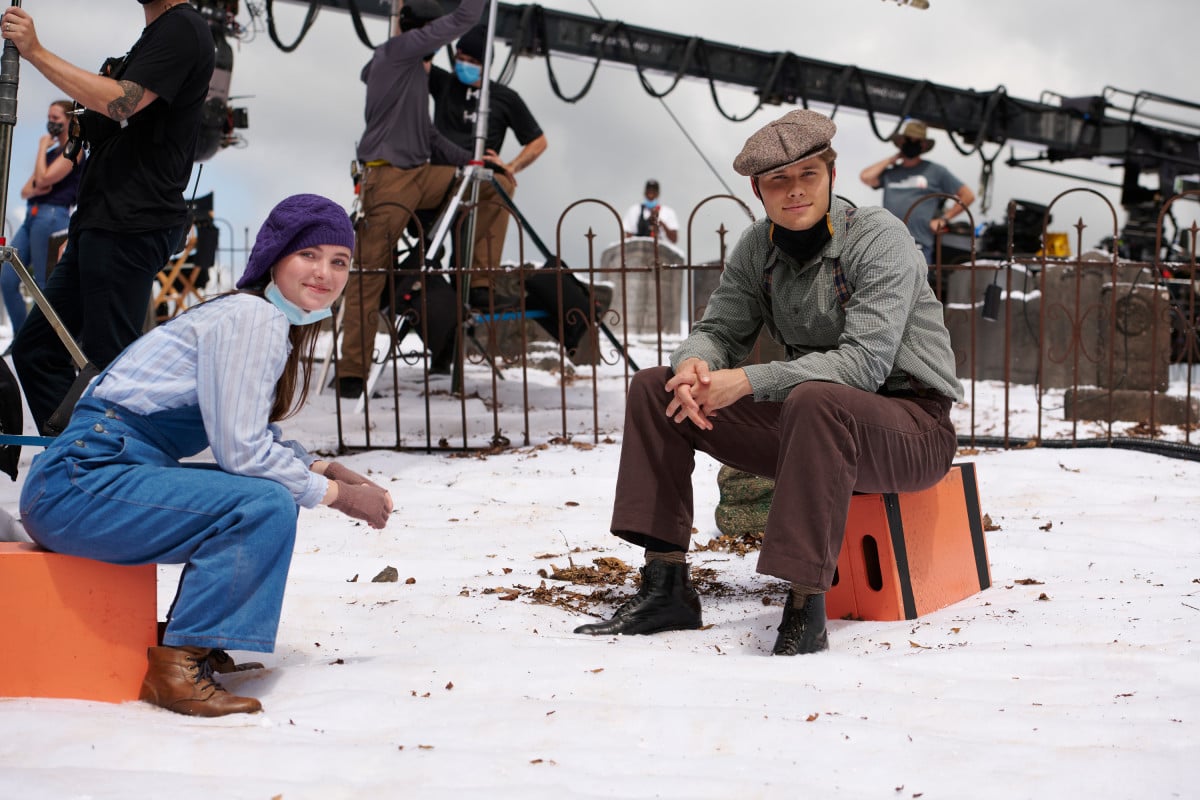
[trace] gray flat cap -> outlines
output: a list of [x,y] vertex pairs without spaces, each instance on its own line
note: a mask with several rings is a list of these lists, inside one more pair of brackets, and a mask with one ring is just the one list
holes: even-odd
[[837,125],[829,118],[813,110],[801,109],[792,111],[765,126],[748,138],[742,150],[732,163],[735,171],[744,176],[757,176],[815,156],[828,150]]

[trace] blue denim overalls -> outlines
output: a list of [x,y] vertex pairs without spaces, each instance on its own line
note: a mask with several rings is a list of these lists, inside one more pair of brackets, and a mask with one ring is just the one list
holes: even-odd
[[104,377],[103,373],[76,405],[67,429],[42,453],[34,458],[20,497],[21,520],[32,539],[47,550],[116,564],[181,563],[185,565],[162,644],[272,652],[297,526],[298,505],[290,492],[278,481],[230,474],[210,464],[179,463],[179,459],[200,452],[209,445],[198,406],[141,415],[93,396],[91,391]]

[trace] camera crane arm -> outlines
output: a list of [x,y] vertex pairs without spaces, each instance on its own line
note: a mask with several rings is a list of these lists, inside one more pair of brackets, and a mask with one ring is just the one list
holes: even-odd
[[[1166,119],[1150,112],[1151,101],[1178,110],[1196,105],[1143,91],[1134,95],[1128,110],[1118,107],[1119,91],[1107,86],[1101,95],[1072,98],[1042,93],[1056,103],[1013,98],[1002,86],[983,92],[809,58],[795,53],[758,51],[690,36],[531,5],[500,2],[497,8],[495,39],[508,42],[515,56],[546,56],[550,83],[560,98],[574,103],[590,89],[591,79],[579,94],[568,98],[560,92],[548,56],[554,54],[581,59],[630,65],[639,72],[671,76],[675,80],[661,93],[642,78],[643,87],[654,96],[666,96],[683,77],[708,81],[719,112],[734,121],[720,106],[715,87],[723,84],[751,88],[760,102],[743,120],[765,105],[822,103],[865,111],[876,136],[883,142],[896,132],[905,117],[915,117],[950,133],[953,145],[963,154],[978,152],[989,165],[1004,143],[1021,142],[1044,148],[1040,157],[1008,160],[1008,165],[1036,169],[1028,163],[1105,159],[1124,168],[1121,202],[1133,219],[1174,194],[1183,177],[1200,175],[1200,125]],[[353,16],[389,16],[394,0],[287,0],[348,11]],[[1145,174],[1157,177],[1157,188],[1141,188],[1139,178]],[[886,130],[880,130],[879,115],[898,120]],[[991,159],[982,154],[986,143],[998,147]]]

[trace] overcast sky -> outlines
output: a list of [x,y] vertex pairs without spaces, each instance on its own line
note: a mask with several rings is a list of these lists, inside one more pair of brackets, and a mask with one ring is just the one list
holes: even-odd
[[[928,11],[898,5],[892,0],[759,0],[738,3],[707,0],[551,0],[542,5],[764,51],[790,51],[806,57],[981,91],[1003,86],[1011,97],[1039,101],[1044,90],[1068,97],[1103,93],[1106,87],[1151,92],[1200,103],[1187,36],[1200,22],[1200,7],[1190,0],[1153,0],[1136,4],[1111,0],[1009,0],[1002,2],[931,0]],[[260,17],[258,34],[236,45],[231,91],[250,112],[245,148],[224,150],[204,165],[198,191],[215,193],[217,214],[238,232],[255,231],[275,201],[294,192],[321,192],[349,206],[353,202],[349,168],[362,127],[363,87],[357,75],[371,53],[356,38],[348,15],[326,9],[296,51],[284,54],[268,37]],[[524,58],[510,85],[522,94],[547,134],[550,147],[540,161],[519,176],[518,205],[553,248],[559,214],[576,199],[596,198],[621,211],[638,199],[646,177],[661,181],[664,201],[684,214],[703,198],[726,191],[659,102],[643,92],[632,69],[603,65],[588,96],[571,105],[554,97],[543,59]],[[142,28],[142,8],[133,0],[25,0],[46,47],[91,70],[107,56],[122,54]],[[760,214],[746,183],[729,166],[747,136],[791,107],[766,107],[743,123],[728,122],[714,107],[707,84],[685,80],[664,102],[739,197]],[[60,94],[27,64],[23,64],[9,190],[9,218],[19,218],[24,206],[16,192],[28,174],[47,104]],[[880,195],[859,183],[858,172],[890,150],[874,137],[865,115],[848,107],[836,113],[839,176],[835,189],[860,204],[878,203]],[[1001,218],[1010,197],[1046,202],[1074,186],[1091,186],[1118,203],[1118,191],[997,164],[990,211],[973,208],[977,221]],[[1084,235],[1084,247],[1093,245],[1113,227],[1107,207],[1092,196],[1078,196],[1056,213],[1050,229],[1068,231],[1081,215],[1091,227]],[[572,212],[562,230],[573,266],[585,258],[581,233],[586,226],[596,226],[598,249],[617,238],[616,221],[591,207]],[[960,157],[941,131],[933,132],[937,145],[930,155],[979,191],[980,157]],[[694,247],[697,262],[718,255],[712,231],[719,220],[735,230],[746,218],[732,204],[699,221],[705,235]],[[294,40],[308,4],[279,0],[274,4],[280,38]],[[587,79],[591,64],[553,59],[564,93],[575,94]],[[734,86],[719,89],[722,104],[731,114],[744,115],[756,102],[752,92]],[[1058,167],[1118,182],[1120,169],[1069,161]],[[385,35],[385,22],[373,19],[367,29],[377,42]],[[250,9],[264,4],[243,2],[238,21],[250,27]],[[1018,155],[1034,155],[1033,147],[1014,142]],[[516,258],[516,236],[510,234],[506,255]],[[518,145],[510,136],[504,154],[510,160]],[[1170,114],[1194,121],[1199,115],[1179,110]],[[658,75],[654,85],[665,88],[670,79]]]

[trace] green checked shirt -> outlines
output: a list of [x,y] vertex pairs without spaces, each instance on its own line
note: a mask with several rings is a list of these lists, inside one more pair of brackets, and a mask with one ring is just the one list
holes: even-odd
[[[788,348],[789,360],[744,366],[755,400],[783,401],[794,386],[811,380],[841,383],[870,392],[924,387],[957,400],[964,398],[941,305],[928,285],[926,264],[904,223],[880,207],[855,208],[835,197],[832,206],[833,236],[820,255],[805,265],[797,262],[770,242],[770,219],[759,220],[740,237],[702,319],[670,358],[673,369],[691,356],[704,360],[712,370],[734,367],[748,356],[763,325],[773,338]],[[837,273],[843,277],[840,298]]]

